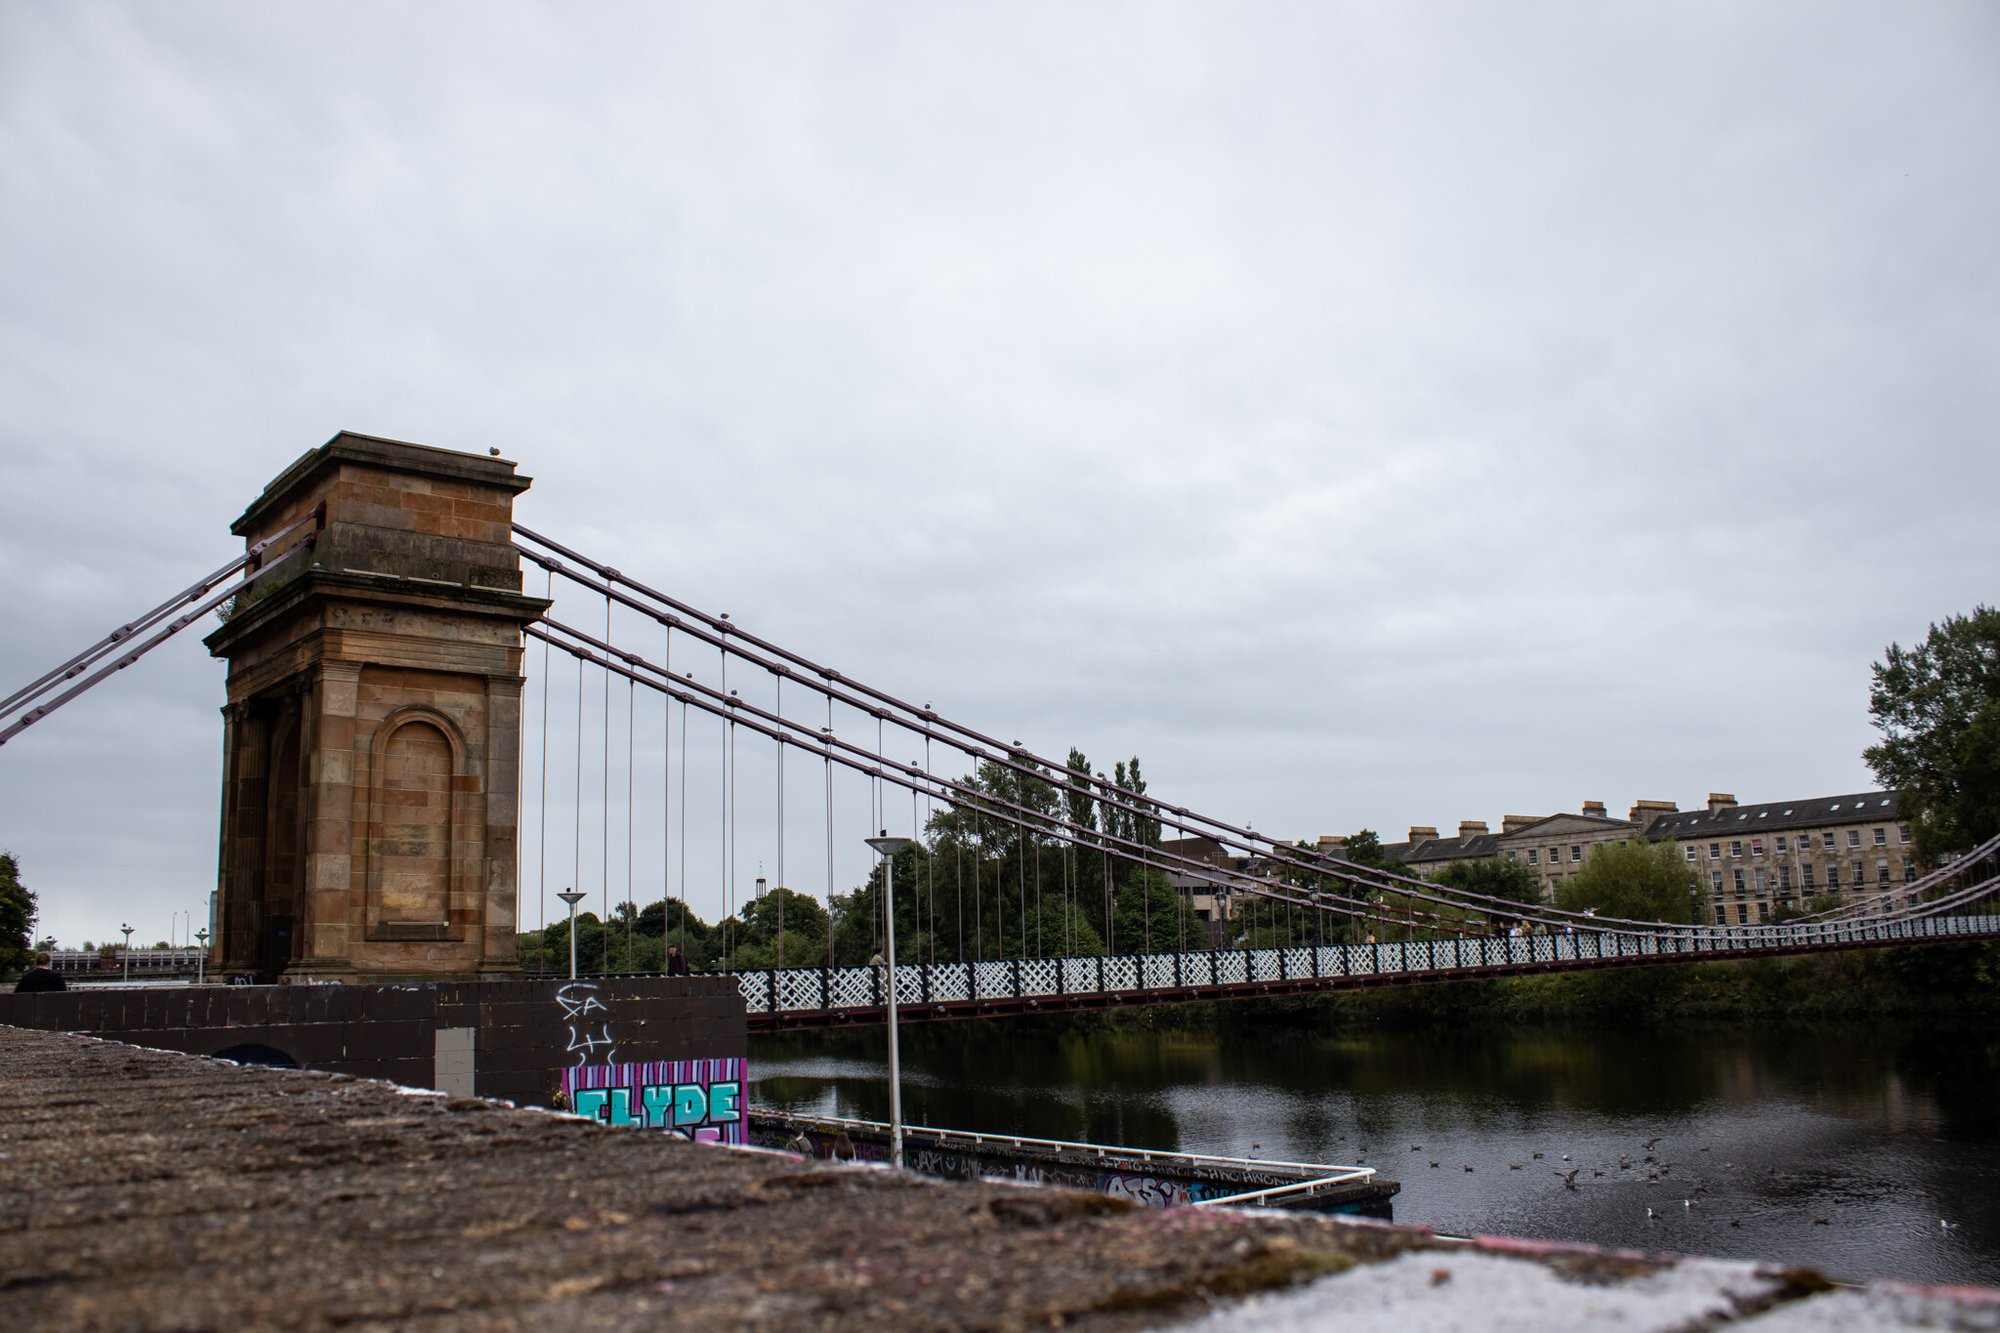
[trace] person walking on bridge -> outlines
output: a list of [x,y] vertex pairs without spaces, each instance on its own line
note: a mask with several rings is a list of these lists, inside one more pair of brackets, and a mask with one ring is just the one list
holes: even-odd
[[39,951],[34,955],[32,966],[23,973],[15,988],[16,993],[58,992],[67,990],[65,981],[51,966],[51,955],[46,951]]

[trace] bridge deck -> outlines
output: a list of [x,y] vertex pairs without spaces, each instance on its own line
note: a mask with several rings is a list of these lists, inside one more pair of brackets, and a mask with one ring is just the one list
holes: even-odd
[[[1730,960],[1846,949],[2000,937],[2000,916],[1963,915],[1861,925],[1817,924],[1772,927],[1692,928],[1673,933],[1623,934],[1606,931],[1496,939],[1459,939],[1255,950],[897,965],[895,982],[899,1019],[937,1021],[1142,1004],[1188,1002],[1573,970]],[[886,967],[760,969],[736,973],[753,1031],[880,1023],[886,1015]]]

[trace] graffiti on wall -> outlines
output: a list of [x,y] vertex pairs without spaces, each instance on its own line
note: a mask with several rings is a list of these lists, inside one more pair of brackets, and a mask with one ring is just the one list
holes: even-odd
[[598,984],[571,982],[556,989],[555,1000],[562,1012],[567,1034],[566,1054],[571,1056],[573,1067],[581,1067],[595,1057],[608,1063],[615,1060],[616,1052],[609,1007],[600,997]]
[[1184,1206],[1207,1199],[1237,1194],[1251,1185],[1163,1175],[1135,1167],[1101,1166],[1016,1159],[960,1152],[941,1148],[919,1148],[910,1154],[911,1167],[923,1174],[962,1179],[996,1179],[1101,1192],[1150,1207]]
[[562,1091],[574,1112],[610,1125],[656,1128],[698,1141],[741,1145],[746,1142],[743,1096],[747,1080],[747,1061],[740,1058],[587,1065],[564,1070]]

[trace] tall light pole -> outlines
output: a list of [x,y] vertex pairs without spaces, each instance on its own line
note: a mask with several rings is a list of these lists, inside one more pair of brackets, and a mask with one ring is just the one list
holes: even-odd
[[121,930],[125,938],[123,957],[124,982],[129,983],[130,973],[130,938],[134,929],[127,924],[121,924]]
[[572,888],[559,892],[557,896],[569,906],[569,968],[570,980],[574,982],[578,975],[576,931],[576,906],[587,894]]
[[199,943],[201,951],[198,955],[198,972],[197,985],[205,984],[205,965],[209,932],[205,927],[196,933],[196,938]]
[[900,1088],[898,1009],[896,989],[896,962],[891,864],[897,853],[913,844],[913,838],[887,835],[885,828],[876,836],[865,840],[881,857],[883,876],[883,895],[885,918],[887,1014],[891,1139],[891,1165],[899,1169],[903,1166],[903,1139]]

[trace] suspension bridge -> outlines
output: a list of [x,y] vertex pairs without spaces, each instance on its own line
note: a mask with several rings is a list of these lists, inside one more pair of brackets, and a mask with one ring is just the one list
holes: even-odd
[[[1925,943],[1996,935],[1999,838],[1915,880],[1787,923],[1752,927],[1629,920],[1483,896],[1298,845],[1151,796],[1134,761],[1105,775],[1074,749],[1060,759],[807,657],[512,519],[512,501],[529,483],[503,461],[344,434],[283,472],[235,525],[246,551],[0,701],[0,747],[212,613],[226,617],[207,643],[231,662],[222,864],[211,966],[269,981],[518,974],[515,936],[593,943],[581,962],[594,973],[664,970],[678,965],[645,943],[738,978],[753,1028],[777,1029],[877,1022],[889,1011],[932,1020]],[[599,909],[580,921],[549,905],[560,888]],[[527,961],[561,968],[559,950]]]

